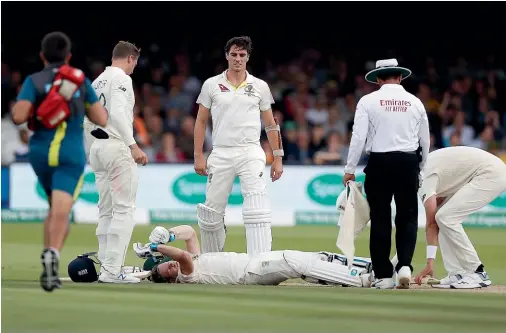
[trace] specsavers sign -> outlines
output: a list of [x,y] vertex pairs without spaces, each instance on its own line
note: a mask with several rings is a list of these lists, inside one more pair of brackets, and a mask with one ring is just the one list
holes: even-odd
[[[344,188],[342,183],[343,167],[305,166],[285,166],[282,178],[273,183],[269,177],[269,166],[263,176],[267,184],[267,191],[272,207],[272,220],[274,225],[315,224],[336,224],[338,217],[335,206],[337,197]],[[182,165],[155,164],[139,167],[139,184],[136,203],[138,211],[144,211],[139,218],[157,223],[167,221],[195,223],[196,204],[205,202],[205,194],[208,178],[194,173],[193,165]],[[47,209],[45,194],[29,164],[13,164],[11,168],[11,192],[10,209]],[[94,174],[88,166],[85,171],[83,187],[75,206],[75,212],[80,211],[87,212],[93,210],[93,214],[84,214],[85,217],[95,219],[99,194],[96,189]],[[242,196],[240,182],[237,177],[233,184],[224,221],[229,225],[242,224]],[[506,192],[481,211],[488,214],[473,219],[484,225],[490,220],[492,224],[499,224],[498,219],[490,217],[491,212],[506,211]],[[425,226],[425,217],[423,205],[419,201],[419,226]],[[363,182],[365,177],[360,167],[357,171],[357,181]],[[393,214],[395,214],[395,205],[392,200]],[[77,214],[76,220],[79,220],[81,215]]]

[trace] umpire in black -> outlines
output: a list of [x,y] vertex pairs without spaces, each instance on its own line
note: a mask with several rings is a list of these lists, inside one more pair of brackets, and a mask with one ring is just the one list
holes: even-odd
[[[394,288],[394,268],[397,273],[397,288],[409,288],[413,268],[411,264],[416,243],[418,224],[418,203],[417,192],[419,187],[420,175],[428,155],[430,139],[428,119],[425,109],[421,101],[402,87],[401,81],[411,75],[411,70],[399,66],[396,59],[377,60],[375,69],[366,74],[365,79],[369,82],[380,85],[378,90],[362,97],[357,105],[354,120],[353,131],[343,180],[344,184],[351,180],[355,180],[355,170],[365,146],[365,152],[370,155],[364,172],[366,176],[364,186],[370,208],[371,227],[370,236],[370,253],[375,279],[372,283],[372,288],[385,289]],[[392,223],[391,204],[392,196],[396,204],[396,242],[398,262],[395,268],[390,260]]]

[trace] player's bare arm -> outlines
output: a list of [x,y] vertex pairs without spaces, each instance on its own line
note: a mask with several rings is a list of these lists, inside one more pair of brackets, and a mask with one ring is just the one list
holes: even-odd
[[87,108],[86,113],[86,115],[90,121],[99,126],[104,127],[106,126],[108,118],[108,116],[107,112],[100,102],[96,102]]
[[[151,249],[162,254],[162,255],[170,257],[179,264],[180,270],[182,274],[187,275],[193,273],[194,267],[192,257],[193,259],[193,255],[187,251],[171,246],[160,244],[155,246],[157,247]],[[169,266],[171,265],[166,265]]]
[[271,171],[270,175],[273,182],[277,180],[282,176],[283,170],[282,162],[282,158],[284,154],[283,151],[281,134],[279,125],[274,117],[271,109],[270,109],[261,113],[265,128],[272,151],[274,156],[274,160],[271,166]]
[[26,100],[18,100],[14,105],[12,109],[12,119],[15,125],[20,125],[24,123],[29,119],[31,112],[33,106],[31,102]]
[[439,228],[436,221],[436,214],[437,210],[438,202],[436,195],[433,195],[424,202],[424,205],[426,213],[426,230],[427,252],[427,262],[425,267],[415,278],[416,283],[421,284],[422,282],[422,278],[426,276],[434,277],[434,268],[433,266],[437,250],[438,242],[438,238]]
[[206,163],[203,153],[203,148],[205,137],[206,128],[209,117],[209,108],[207,108],[200,103],[194,129],[194,168],[196,173],[200,175],[207,176]]

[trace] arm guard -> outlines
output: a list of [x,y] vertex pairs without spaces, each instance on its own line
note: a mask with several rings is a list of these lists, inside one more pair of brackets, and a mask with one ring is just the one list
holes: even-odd
[[279,149],[273,150],[273,156],[276,157],[282,157],[284,156],[284,152],[282,144],[282,140],[281,135],[279,123],[278,119],[275,116],[274,118],[276,125],[270,126],[266,126],[265,128],[265,132],[267,133],[271,131],[277,131],[278,133],[278,141]]

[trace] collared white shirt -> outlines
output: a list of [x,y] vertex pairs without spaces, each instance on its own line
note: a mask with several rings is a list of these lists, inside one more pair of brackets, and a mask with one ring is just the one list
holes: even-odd
[[261,127],[260,112],[270,110],[274,101],[269,88],[266,82],[253,76],[247,72],[246,80],[237,87],[235,87],[226,79],[226,71],[221,74],[210,78],[205,81],[202,87],[196,103],[210,109],[213,127],[212,134],[213,147],[232,147],[243,146],[251,144],[259,144],[261,131]]
[[[423,181],[418,193],[423,203],[432,196],[435,195],[442,198],[448,198],[452,196],[475,177],[487,174],[489,178],[493,179],[502,173],[506,174],[506,166],[502,160],[484,150],[478,148],[462,146],[457,146],[439,149],[432,152],[428,155],[427,162],[422,172],[423,176]],[[476,195],[481,195],[477,191]]]
[[400,84],[384,84],[380,89],[364,96],[358,101],[354,119],[353,132],[351,140],[345,173],[354,174],[365,145],[365,153],[400,151],[406,152],[415,151],[422,146],[422,161],[419,168],[423,169],[429,151],[430,137],[428,119],[425,109],[421,101],[415,96],[406,91]]
[[[127,147],[136,143],[133,134],[133,110],[135,103],[135,97],[133,89],[131,77],[118,67],[109,66],[93,81],[92,85],[100,101],[109,114],[109,118],[105,130],[109,136],[123,141]],[[85,116],[84,123],[85,130],[89,132],[97,126],[89,121]]]

